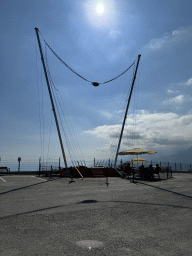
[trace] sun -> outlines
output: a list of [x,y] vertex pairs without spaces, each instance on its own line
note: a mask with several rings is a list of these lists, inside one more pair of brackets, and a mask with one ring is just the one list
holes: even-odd
[[109,0],[87,0],[85,1],[81,1],[85,3],[83,4],[84,8],[86,21],[88,22],[88,24],[95,28],[103,29],[110,28],[114,25],[116,24],[116,12],[114,4],[115,1]]
[[98,14],[102,14],[104,12],[104,8],[102,4],[98,4],[97,8],[97,12]]

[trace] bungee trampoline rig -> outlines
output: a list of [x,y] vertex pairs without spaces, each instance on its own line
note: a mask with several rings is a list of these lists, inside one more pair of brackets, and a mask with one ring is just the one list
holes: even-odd
[[[60,177],[62,177],[64,172],[69,171],[71,175],[71,179],[70,183],[74,182],[73,178],[77,178],[92,177],[106,177],[106,185],[109,186],[108,177],[122,177],[122,175],[116,167],[118,155],[121,143],[123,133],[126,119],[133,90],[138,68],[141,55],[138,55],[135,71],[133,75],[130,93],[128,99],[127,105],[124,117],[117,147],[116,154],[114,162],[114,168],[110,167],[106,167],[100,166],[96,167],[76,166],[68,166],[67,163],[65,152],[62,139],[58,120],[51,89],[50,84],[50,77],[46,68],[44,57],[43,53],[40,39],[39,34],[40,33],[38,28],[35,28],[40,54],[46,81],[50,99],[53,112],[56,126],[60,144],[62,154],[64,162],[65,168],[59,169]],[[55,56],[69,69],[75,74],[84,80],[90,83],[96,87],[101,84],[105,84],[110,82],[118,78],[127,72],[135,63],[134,62],[123,72],[119,75],[105,82],[94,82],[90,81],[79,74],[66,64],[55,52],[48,44],[45,40],[42,35],[41,35],[45,43]]]

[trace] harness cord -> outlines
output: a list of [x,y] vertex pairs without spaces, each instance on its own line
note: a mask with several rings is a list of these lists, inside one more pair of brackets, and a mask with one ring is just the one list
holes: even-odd
[[72,68],[61,59],[49,45],[45,40],[41,33],[40,33],[45,43],[56,57],[69,69],[78,76],[84,80],[91,83],[91,84],[95,86],[99,86],[101,84],[105,84],[114,80],[118,78],[128,71],[133,65],[134,65],[135,61],[123,72],[119,75],[105,82],[101,83],[96,82],[92,82],[89,80],[85,78],[72,69]]
[[[135,61],[130,65],[132,66],[129,66],[126,70],[116,77],[110,80],[103,83],[99,83],[101,84],[105,84],[114,80],[121,76],[125,73],[134,65]],[[93,84],[93,83],[92,82],[92,84]]]

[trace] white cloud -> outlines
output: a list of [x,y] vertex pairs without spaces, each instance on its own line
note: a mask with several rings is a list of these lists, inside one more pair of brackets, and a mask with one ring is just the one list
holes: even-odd
[[192,86],[192,78],[191,78],[189,79],[185,82],[184,81],[174,84],[173,85],[173,86],[177,85],[178,86],[182,86],[183,89],[183,86],[187,87],[188,86]]
[[[122,142],[121,146],[121,150],[133,147],[139,147],[158,151],[163,149],[169,151],[176,148],[180,149],[185,148],[190,148],[192,141],[192,115],[180,116],[172,112],[168,113],[150,113],[143,110],[143,113],[137,114],[136,119],[136,126],[133,122],[134,115],[128,116],[125,128]],[[96,136],[96,138],[102,138],[106,140],[110,151],[110,144],[117,145],[118,140],[120,133],[121,127],[120,123],[115,125],[109,125],[99,126],[92,130],[87,131],[86,133]],[[116,141],[114,140],[116,137]]]
[[169,89],[168,88],[167,93],[172,94],[179,94],[179,90],[173,90]]
[[163,102],[163,104],[180,104],[184,102],[184,95],[179,95],[175,97],[170,99]]
[[107,111],[100,111],[99,113],[104,117],[108,119],[111,119],[113,116],[114,115]]
[[192,78],[189,79],[185,81],[174,83],[170,84],[169,87],[166,92],[170,95],[178,94],[179,95],[175,97],[164,101],[163,104],[181,104],[181,103],[185,105],[186,106],[191,102],[192,98],[190,95],[191,93],[190,88],[191,90],[192,82]]
[[117,114],[121,114],[124,113],[124,110],[119,110],[114,112]]
[[158,50],[164,47],[172,46],[173,44],[182,42],[192,39],[192,26],[190,26],[186,28],[181,28],[173,31],[171,34],[167,34],[161,38],[156,38],[150,41],[147,46],[149,48],[152,50]]
[[191,31],[192,30],[192,26],[190,26],[186,28],[181,28],[173,31],[172,34],[172,36],[177,37],[182,37],[180,36],[185,37],[183,36],[188,37],[189,35],[189,31]]
[[188,80],[185,84],[189,86],[192,86],[192,78],[188,79]]
[[168,88],[167,93],[174,93],[174,91],[173,91],[169,89]]
[[150,49],[155,50],[159,49],[160,48],[165,44],[167,39],[168,39],[168,36],[165,36],[165,37],[158,39],[154,39],[150,42],[149,47]]
[[184,95],[178,95],[180,96],[176,96],[173,100],[174,103],[182,103],[184,100]]

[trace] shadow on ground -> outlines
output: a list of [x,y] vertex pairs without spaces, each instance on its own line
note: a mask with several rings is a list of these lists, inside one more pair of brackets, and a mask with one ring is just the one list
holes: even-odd
[[0,193],[0,195],[1,195],[13,192],[24,189],[35,186],[40,185],[44,183],[45,183],[56,180],[57,179],[61,179],[59,178],[53,178],[55,179],[50,179],[46,181],[40,182],[34,184],[21,187],[11,190]]

